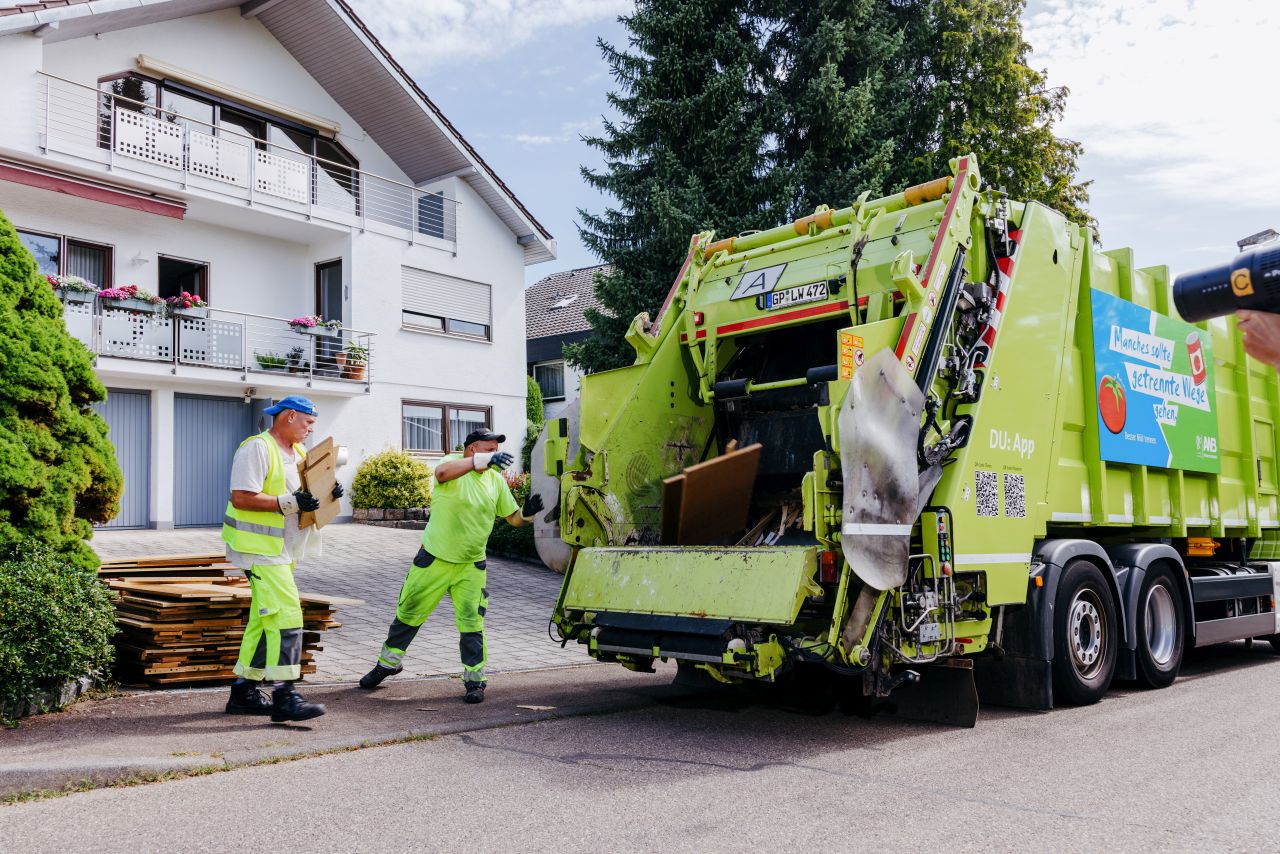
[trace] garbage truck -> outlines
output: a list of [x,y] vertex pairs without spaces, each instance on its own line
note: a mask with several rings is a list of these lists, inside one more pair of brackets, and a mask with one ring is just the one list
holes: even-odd
[[1036,202],[1020,202],[983,183],[975,155],[951,161],[951,174],[896,194],[816,212],[779,227],[735,236],[696,234],[660,312],[636,317],[625,336],[636,352],[634,365],[583,377],[578,399],[548,425],[533,449],[532,479],[550,510],[535,523],[539,555],[565,576],[549,627],[559,643],[580,643],[591,657],[642,672],[674,659],[682,676],[724,683],[777,683],[791,673],[820,667],[865,702],[907,716],[973,726],[980,702],[1036,709],[1096,703],[1117,678],[1160,689],[1173,683],[1188,648],[1261,637],[1280,649],[1280,472],[1277,468],[1280,387],[1274,369],[1246,357],[1231,317],[1186,324],[1173,309],[1167,266],[1138,267],[1130,249],[1100,250],[1093,231]]

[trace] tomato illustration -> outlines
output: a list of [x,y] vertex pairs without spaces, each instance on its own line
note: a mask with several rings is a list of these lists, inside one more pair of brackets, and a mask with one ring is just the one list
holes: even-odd
[[1124,389],[1121,381],[1118,377],[1110,376],[1105,376],[1100,383],[1098,391],[1098,409],[1103,422],[1109,431],[1114,434],[1120,433],[1124,426],[1126,418],[1126,402]]

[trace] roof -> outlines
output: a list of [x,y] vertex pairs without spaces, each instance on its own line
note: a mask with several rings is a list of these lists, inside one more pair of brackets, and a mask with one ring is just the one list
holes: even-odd
[[229,0],[46,0],[39,2],[0,6],[0,35],[36,31],[48,42],[61,41],[229,8],[239,8],[243,17],[255,17],[397,164],[414,184],[455,176],[465,180],[505,223],[523,248],[526,265],[555,258],[555,240],[385,48],[345,0],[252,0],[243,4]]
[[583,314],[589,308],[600,308],[594,292],[593,282],[597,273],[606,274],[612,269],[609,265],[597,265],[550,274],[526,289],[526,338],[530,340],[587,331],[592,327]]

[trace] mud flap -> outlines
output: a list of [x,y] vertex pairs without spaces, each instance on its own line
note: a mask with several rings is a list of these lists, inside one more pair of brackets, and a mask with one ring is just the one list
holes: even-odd
[[955,658],[933,664],[913,667],[921,676],[918,681],[905,683],[896,688],[888,698],[875,704],[875,712],[903,719],[936,723],[972,729],[976,725],[979,709],[979,699],[974,677],[973,659]]
[[916,449],[925,397],[893,351],[883,350],[871,357],[855,374],[839,412],[838,427],[844,498],[841,546],[848,565],[857,576],[876,590],[889,590],[902,584],[906,578],[911,531],[941,472],[919,472]]
[[1053,684],[1051,662],[1040,659],[1006,654],[1001,657],[989,655],[976,658],[975,679],[982,703],[1021,709],[1036,710],[1050,710],[1053,706]]

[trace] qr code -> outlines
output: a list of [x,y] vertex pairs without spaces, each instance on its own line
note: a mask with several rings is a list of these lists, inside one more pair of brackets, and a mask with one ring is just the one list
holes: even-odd
[[1005,516],[1012,518],[1024,518],[1026,514],[1025,501],[1024,476],[1020,474],[1013,474],[1005,473],[1003,477]]
[[993,517],[999,515],[998,490],[998,481],[996,472],[975,470],[975,488],[977,503],[977,516]]

